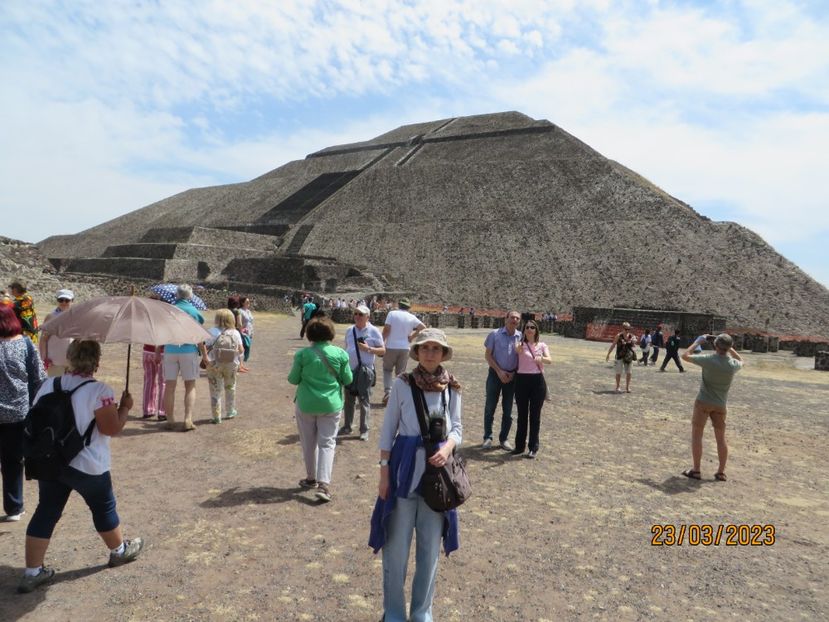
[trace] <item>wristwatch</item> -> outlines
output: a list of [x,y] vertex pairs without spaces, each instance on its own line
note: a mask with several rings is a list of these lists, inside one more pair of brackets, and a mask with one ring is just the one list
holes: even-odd
[[387,459],[381,459],[378,461],[378,465],[382,467],[384,466],[388,466],[389,464],[389,460]]

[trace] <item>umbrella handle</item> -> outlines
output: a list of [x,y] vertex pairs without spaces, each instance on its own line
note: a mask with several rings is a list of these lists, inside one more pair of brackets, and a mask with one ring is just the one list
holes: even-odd
[[131,347],[131,342],[128,346],[127,366],[126,369],[126,382],[125,391],[128,392],[129,390],[129,381],[130,369]]

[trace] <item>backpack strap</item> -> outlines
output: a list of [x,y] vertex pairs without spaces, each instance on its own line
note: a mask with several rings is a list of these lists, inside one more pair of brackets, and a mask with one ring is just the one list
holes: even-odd
[[[84,446],[88,446],[91,441],[91,437],[96,424],[96,420],[93,414],[92,420],[82,436]],[[81,383],[73,389],[69,391],[65,391],[66,394],[71,397],[74,393],[76,391],[83,386],[96,381],[94,379],[90,379]],[[60,375],[55,378],[54,386],[56,391],[61,391]]]

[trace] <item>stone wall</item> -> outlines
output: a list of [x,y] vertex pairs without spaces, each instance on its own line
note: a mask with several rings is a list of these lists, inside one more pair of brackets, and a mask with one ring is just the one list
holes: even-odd
[[829,351],[825,350],[821,350],[816,352],[815,359],[815,370],[824,371],[829,371]]
[[[672,334],[675,329],[679,329],[685,346],[689,339],[705,333],[716,334],[725,331],[726,321],[724,317],[711,314],[662,310],[619,308],[573,307],[573,327],[565,327],[563,334],[571,333],[575,336],[582,338],[588,333],[588,326],[599,327],[605,325],[614,327],[619,326],[624,322],[629,322],[634,332],[638,335],[648,328],[652,329],[661,324],[662,330],[666,337]],[[598,338],[604,340],[610,337],[604,333]]]
[[829,350],[829,343],[823,342],[800,341],[795,348],[795,355],[798,356],[811,357],[816,356],[818,351]]

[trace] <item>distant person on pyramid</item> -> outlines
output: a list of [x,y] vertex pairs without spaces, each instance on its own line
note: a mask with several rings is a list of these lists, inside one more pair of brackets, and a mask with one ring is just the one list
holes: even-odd
[[631,326],[628,322],[623,322],[622,326],[623,330],[616,335],[608,350],[606,357],[607,362],[611,352],[615,349],[615,389],[616,393],[621,393],[620,385],[622,372],[626,378],[626,392],[631,393],[630,383],[632,374],[631,369],[632,362],[636,359],[635,346],[636,348],[636,338],[630,330]]
[[386,351],[383,357],[383,378],[384,388],[383,405],[387,405],[392,386],[394,377],[406,372],[409,355],[410,343],[415,336],[426,327],[415,315],[410,312],[411,302],[406,298],[401,298],[398,302],[398,309],[389,312],[385,320],[382,336],[386,346]]
[[715,352],[696,354],[692,353],[710,336],[701,335],[682,355],[682,360],[702,367],[702,373],[700,389],[694,404],[692,419],[692,438],[691,443],[693,467],[682,474],[693,479],[701,479],[702,437],[707,420],[711,418],[716,440],[719,465],[714,477],[718,481],[726,481],[725,469],[728,453],[725,435],[727,408],[727,397],[734,375],[742,369],[743,365],[741,357],[733,348],[733,338],[729,335],[724,333],[717,336],[714,341]]
[[[197,344],[165,344],[163,364],[165,383],[164,408],[167,418],[167,427],[172,430],[175,426],[174,411],[176,383],[180,374],[185,383],[184,413],[184,432],[196,429],[192,419],[196,396],[196,382],[200,374],[200,362],[207,366],[208,362],[207,353],[204,342]],[[191,285],[182,284],[177,287],[177,298],[173,305],[190,315],[198,324],[204,324],[204,318],[191,302],[193,293]]]
[[517,329],[522,316],[516,311],[508,311],[503,327],[492,330],[486,338],[484,343],[486,360],[489,367],[485,386],[484,427],[483,449],[491,449],[493,441],[493,424],[495,411],[500,398],[502,407],[502,413],[499,437],[499,446],[506,451],[512,451],[514,448],[508,440],[512,423],[512,413],[515,391],[515,376],[518,366],[518,356],[522,335]]
[[39,338],[38,334],[39,326],[32,296],[28,294],[25,286],[20,281],[15,281],[8,286],[13,300],[13,307],[15,312],[22,327],[23,335],[29,337],[33,344],[37,347]]

